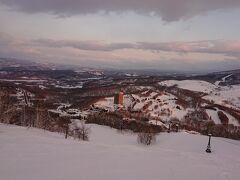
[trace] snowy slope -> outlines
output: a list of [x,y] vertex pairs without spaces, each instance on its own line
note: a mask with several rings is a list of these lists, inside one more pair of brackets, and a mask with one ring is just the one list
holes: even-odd
[[[216,107],[216,111],[209,109],[206,110],[206,111],[209,116],[215,123],[216,124],[222,124],[220,118],[219,120],[218,111],[223,111],[221,110],[217,108]],[[232,116],[226,112],[223,113],[228,117],[229,121],[229,124],[234,124],[232,125],[238,126],[240,125],[238,121]]]
[[218,86],[221,82],[225,82],[227,78],[231,77],[233,75],[231,74],[230,74],[226,76],[221,79],[221,81],[216,81],[214,84]]
[[0,124],[0,176],[2,180],[44,180],[64,180],[68,179],[73,180],[158,180],[200,180],[204,179],[219,180],[224,180],[228,179],[235,180],[239,179],[240,160],[239,156],[240,150],[240,142],[222,138],[212,138],[212,144],[213,154],[205,154],[205,150],[208,137],[204,136],[184,133],[163,133],[158,136],[156,144],[149,147],[141,146],[136,143],[136,135],[127,133],[121,134],[110,128],[96,125],[92,125],[92,132],[90,136],[90,142],[83,142],[69,139],[65,140],[63,135],[47,132],[37,129],[26,129],[28,128]]
[[[163,81],[159,83],[159,85],[164,86],[168,86],[168,87],[176,85],[180,88],[189,90],[194,91],[207,93],[208,94],[202,98],[209,100],[213,100],[215,103],[220,104],[226,105],[230,107],[235,107],[240,108],[240,85],[224,86],[218,86],[219,82],[217,82],[214,84],[204,81],[196,80],[185,80],[181,81],[173,80],[166,80],[168,81]],[[227,78],[231,76],[227,76],[223,78],[221,82],[225,82],[226,77]]]
[[207,93],[209,93],[215,90],[217,87],[216,85],[209,83],[205,81],[195,80],[184,80],[180,81],[174,80],[166,80],[168,81],[163,81],[159,83],[159,85],[171,87],[169,86],[173,86],[176,85],[180,88],[189,90],[194,91],[202,92]]
[[213,100],[215,103],[220,104],[226,105],[230,107],[235,107],[240,108],[240,85],[233,85],[229,87],[226,86],[222,87],[221,88],[221,89],[203,97],[204,99]]

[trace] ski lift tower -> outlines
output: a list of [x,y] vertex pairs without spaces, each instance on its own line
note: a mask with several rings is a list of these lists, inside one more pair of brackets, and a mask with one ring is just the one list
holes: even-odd
[[207,153],[211,153],[211,143],[210,145],[211,141],[211,138],[212,134],[208,134],[209,138],[209,139],[206,151]]

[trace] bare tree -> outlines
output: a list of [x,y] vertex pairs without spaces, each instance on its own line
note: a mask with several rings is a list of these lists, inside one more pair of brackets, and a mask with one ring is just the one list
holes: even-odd
[[156,133],[154,132],[149,128],[147,129],[142,132],[138,133],[138,137],[137,140],[139,144],[150,145],[156,142]]
[[2,91],[4,92],[0,92],[0,122],[9,123],[13,120],[12,118],[16,115],[17,111],[17,107],[15,105],[15,101],[14,97],[12,97],[11,98],[10,93],[6,92],[8,91]]
[[84,121],[81,121],[80,125],[79,125],[75,128],[73,133],[75,138],[77,138],[84,141],[88,141],[89,139],[90,130],[91,130],[89,126],[86,125]]

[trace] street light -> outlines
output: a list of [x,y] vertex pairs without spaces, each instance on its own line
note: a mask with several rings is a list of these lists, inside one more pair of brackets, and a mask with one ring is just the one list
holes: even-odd
[[211,153],[211,144],[210,143],[212,134],[208,134],[209,138],[209,139],[206,151],[207,153]]

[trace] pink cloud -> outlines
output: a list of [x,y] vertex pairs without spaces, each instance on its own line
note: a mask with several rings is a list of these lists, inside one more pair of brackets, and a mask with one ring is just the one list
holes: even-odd
[[113,51],[127,49],[138,49],[152,51],[157,52],[164,51],[168,52],[187,53],[205,53],[212,54],[235,55],[240,55],[240,41],[220,40],[199,41],[189,42],[161,42],[157,43],[149,42],[124,43],[107,43],[103,41],[82,41],[60,40],[40,39],[31,41],[34,45],[38,46],[57,47],[55,48],[66,47],[70,47],[75,49],[91,51]]
[[[155,68],[166,69],[164,68],[187,69],[192,70],[193,68],[206,70],[207,68],[216,70],[223,69],[227,69],[240,68],[240,41],[227,41],[221,40],[211,41],[179,42],[161,42],[157,43],[147,42],[125,43],[117,42],[119,43],[109,43],[102,41],[82,41],[60,40],[41,39],[39,40],[28,40],[9,36],[3,33],[0,33],[0,53],[1,57],[11,57],[27,59],[45,60],[51,62],[80,64],[84,66],[96,66],[122,68]],[[152,51],[156,52],[158,53],[152,53]]]

